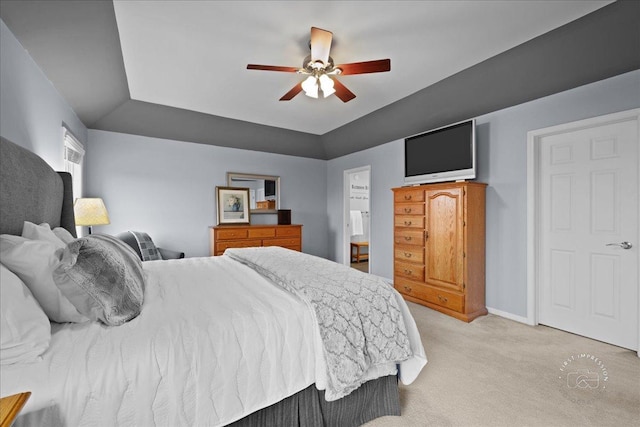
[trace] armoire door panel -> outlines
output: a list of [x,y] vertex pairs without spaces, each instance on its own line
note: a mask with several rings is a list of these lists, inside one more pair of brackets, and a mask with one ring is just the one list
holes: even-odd
[[426,259],[430,261],[425,265],[425,281],[430,284],[443,286],[449,288],[462,290],[464,279],[464,272],[463,247],[464,243],[463,212],[463,188],[455,188],[444,191],[442,190],[426,191]]

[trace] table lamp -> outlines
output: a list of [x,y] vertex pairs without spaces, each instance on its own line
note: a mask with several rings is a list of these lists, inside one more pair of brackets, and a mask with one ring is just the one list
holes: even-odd
[[109,216],[103,201],[101,198],[77,198],[74,204],[74,208],[75,222],[76,226],[88,226],[89,234],[92,234],[92,226],[97,225],[105,225],[110,224]]

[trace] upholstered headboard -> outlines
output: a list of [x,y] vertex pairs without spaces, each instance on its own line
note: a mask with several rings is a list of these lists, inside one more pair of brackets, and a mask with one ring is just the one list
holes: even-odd
[[68,230],[72,235],[76,237],[73,207],[73,198],[71,176],[68,172],[56,172],[41,158],[28,150],[0,137],[0,234],[21,235],[24,220],[39,224],[45,222],[49,224],[52,228],[60,226]]

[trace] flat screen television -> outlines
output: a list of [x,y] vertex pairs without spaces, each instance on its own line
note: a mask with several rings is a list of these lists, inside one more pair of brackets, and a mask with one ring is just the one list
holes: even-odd
[[404,181],[406,185],[471,179],[476,179],[476,153],[475,120],[472,119],[428,131],[405,139],[405,176]]

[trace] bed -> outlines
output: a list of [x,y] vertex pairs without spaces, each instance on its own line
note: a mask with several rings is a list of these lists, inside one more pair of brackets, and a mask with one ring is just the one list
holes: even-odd
[[[316,426],[327,425],[356,426],[381,416],[400,414],[397,380],[411,384],[427,361],[417,328],[403,300],[392,287],[372,292],[376,277],[315,257],[279,248],[271,251],[237,251],[217,257],[141,262],[145,285],[139,313],[115,327],[93,320],[70,323],[50,322],[50,340],[44,352],[29,363],[0,364],[0,396],[27,391],[33,392],[15,425],[169,425]],[[27,221],[75,236],[70,175],[53,171],[41,158],[4,138],[0,142],[0,234],[10,240],[23,235]],[[357,294],[357,311],[343,303],[344,292]],[[377,334],[373,338],[354,336],[355,329]],[[321,284],[317,276],[325,276],[334,282]]]

